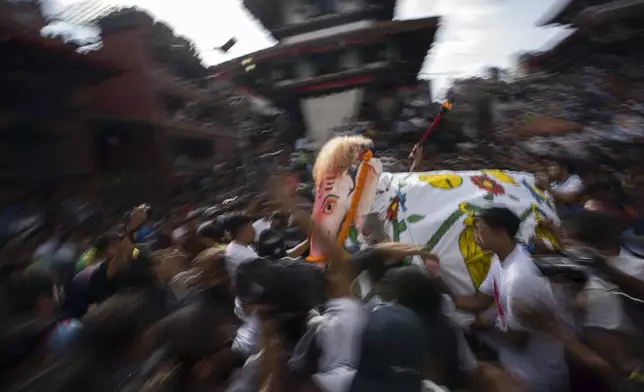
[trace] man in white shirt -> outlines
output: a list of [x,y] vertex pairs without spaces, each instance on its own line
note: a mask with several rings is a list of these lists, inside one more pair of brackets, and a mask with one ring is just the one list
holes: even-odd
[[[583,289],[584,312],[582,325],[585,339],[589,346],[612,364],[617,372],[628,375],[639,367],[638,363],[644,359],[644,351],[639,343],[643,337],[644,328],[640,320],[641,309],[628,309],[637,301],[620,294],[622,290],[617,285],[601,276],[592,275]],[[644,261],[620,249],[618,234],[620,230],[619,221],[612,215],[594,211],[584,211],[572,216],[563,223],[562,229],[568,239],[585,246],[591,247],[606,258],[607,267],[615,270],[644,284]],[[614,380],[626,384],[619,386],[614,384],[615,390],[631,391],[627,386],[628,382],[621,380]]]
[[237,267],[242,263],[252,260],[259,257],[251,245],[255,237],[255,231],[253,227],[253,221],[251,217],[239,214],[240,215],[233,215],[227,218],[225,223],[226,229],[229,233],[232,239],[231,243],[225,248],[226,264],[231,282],[234,282],[234,278]]
[[548,281],[542,276],[526,250],[515,242],[515,238],[520,226],[520,220],[513,212],[506,208],[494,207],[486,210],[478,216],[476,224],[476,238],[481,247],[494,253],[489,272],[476,295],[467,297],[453,296],[454,304],[458,309],[480,312],[489,308],[494,302],[497,310],[496,328],[501,338],[498,345],[499,362],[507,372],[531,390],[539,392],[567,391],[567,368],[564,356],[564,346],[549,335],[526,328],[521,324],[517,314],[520,307],[538,305],[546,308],[554,313],[558,311],[552,290]]
[[551,181],[550,187],[554,191],[565,193],[577,193],[581,191],[583,185],[580,177],[573,173],[574,168],[572,164],[564,161],[552,161],[548,168],[548,175]]
[[543,176],[538,176],[536,180],[536,185],[546,191],[552,196],[559,206],[569,207],[573,204],[578,203],[583,191],[583,184],[581,179],[578,175],[573,174],[574,168],[573,164],[564,160],[550,162],[547,177]]
[[[225,260],[229,278],[232,286],[234,287],[237,268],[242,264],[253,260],[259,257],[251,245],[255,237],[255,233],[253,227],[253,220],[250,216],[238,214],[227,217],[224,225],[232,239],[231,243],[225,249]],[[259,346],[258,320],[256,315],[252,314],[246,312],[240,299],[236,296],[235,301],[235,314],[244,324],[239,328],[233,344],[233,349],[237,352],[245,357],[255,353]]]
[[259,242],[260,235],[266,230],[270,228],[271,225],[270,220],[265,217],[263,217],[260,219],[255,221],[252,225],[255,234],[254,235],[254,242],[257,243]]

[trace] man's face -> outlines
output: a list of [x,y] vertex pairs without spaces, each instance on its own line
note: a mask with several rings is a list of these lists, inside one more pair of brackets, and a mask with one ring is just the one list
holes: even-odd
[[560,178],[562,173],[561,168],[559,164],[555,162],[551,162],[548,167],[548,175],[551,179],[555,179],[555,180]]
[[288,220],[287,220],[280,218],[273,218],[271,221],[271,227],[277,230],[279,230],[286,229],[288,226]]
[[483,250],[491,250],[495,247],[496,241],[496,233],[481,219],[477,219],[475,222],[475,237],[477,242]]
[[240,230],[239,235],[240,240],[244,242],[245,243],[249,243],[253,242],[255,235],[254,229],[252,225],[253,224],[249,222]]

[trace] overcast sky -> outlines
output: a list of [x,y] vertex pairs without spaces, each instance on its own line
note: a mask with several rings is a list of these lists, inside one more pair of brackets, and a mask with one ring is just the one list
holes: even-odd
[[[436,41],[424,63],[421,77],[433,79],[434,96],[442,93],[452,78],[478,74],[487,66],[509,67],[515,63],[517,52],[547,48],[569,33],[560,28],[537,28],[535,22],[569,0],[398,0],[397,19],[411,19],[437,15],[444,17]],[[166,22],[174,28],[176,32],[193,40],[201,51],[205,63],[211,65],[274,45],[274,41],[242,6],[240,0],[116,0],[110,2],[139,6],[148,10],[157,18]],[[232,36],[237,37],[239,41],[228,54],[222,54],[208,49],[224,44]],[[78,0],[56,0],[63,4],[71,4]]]

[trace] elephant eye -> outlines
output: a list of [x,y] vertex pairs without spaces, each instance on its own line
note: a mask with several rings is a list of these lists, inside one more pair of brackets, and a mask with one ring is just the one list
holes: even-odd
[[336,207],[338,201],[338,197],[328,196],[324,201],[322,207],[322,212],[327,215],[329,215],[333,213]]

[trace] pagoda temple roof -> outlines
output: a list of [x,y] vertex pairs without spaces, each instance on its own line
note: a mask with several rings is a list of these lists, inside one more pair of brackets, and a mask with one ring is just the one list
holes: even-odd
[[620,20],[638,18],[644,14],[644,1],[615,1],[605,4],[597,5],[585,8],[578,16],[578,23],[584,26],[591,25],[596,25],[614,22]]
[[214,76],[242,70],[241,63],[244,59],[252,58],[253,63],[260,63],[264,61],[292,56],[301,53],[312,53],[333,50],[337,48],[358,45],[383,39],[390,36],[398,36],[395,38],[410,38],[413,42],[415,49],[413,55],[405,59],[420,68],[434,39],[435,33],[439,26],[440,17],[430,17],[421,19],[380,22],[363,29],[339,33],[306,41],[289,44],[281,44],[224,62],[210,67],[209,69]]
[[595,1],[581,0],[567,0],[562,4],[552,7],[546,15],[541,20],[537,22],[537,26],[541,27],[551,25],[575,25],[575,20],[579,13],[587,7],[596,3]]
[[[265,28],[275,35],[275,29],[281,27],[282,9],[283,0],[243,0],[244,5],[258,20]],[[378,8],[382,10],[385,14],[381,15],[383,19],[393,19],[396,4],[396,0],[366,0],[367,5],[361,13]]]

